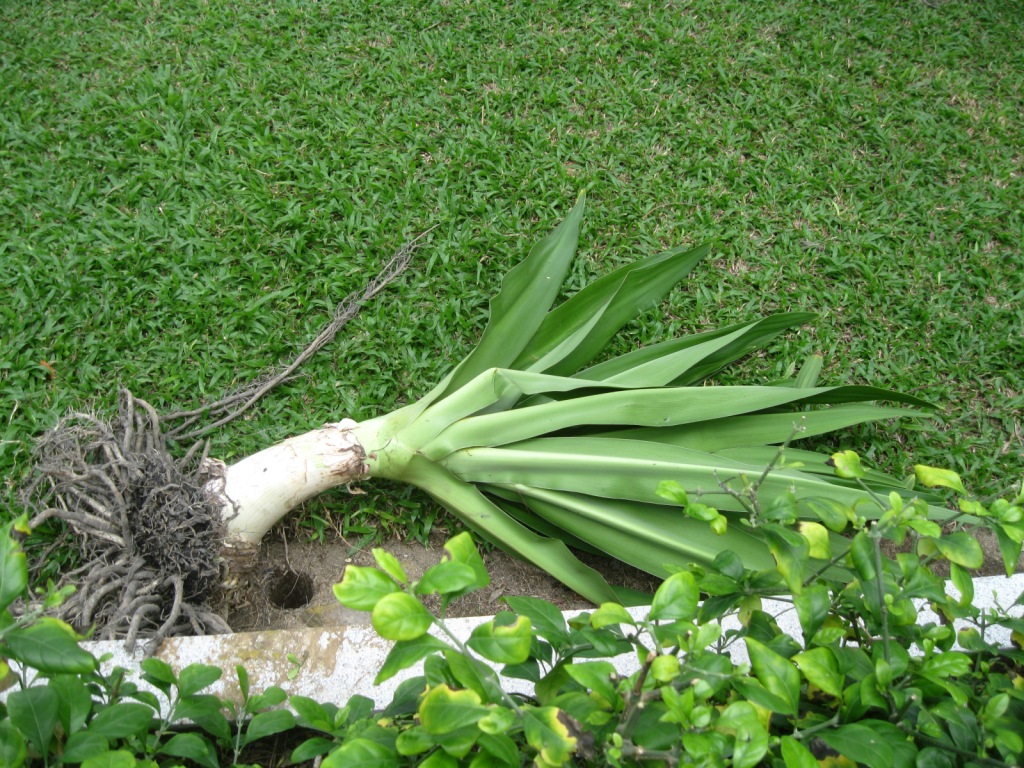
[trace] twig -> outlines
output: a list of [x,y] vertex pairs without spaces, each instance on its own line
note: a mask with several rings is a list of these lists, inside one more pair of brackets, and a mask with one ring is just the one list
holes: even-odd
[[[360,290],[352,292],[336,309],[333,319],[324,326],[314,340],[285,368],[268,379],[258,378],[241,390],[218,401],[189,411],[177,411],[166,415],[163,422],[185,420],[184,424],[168,431],[166,435],[169,439],[180,441],[194,440],[234,420],[274,388],[290,378],[293,373],[321,349],[333,340],[341,328],[356,315],[363,304],[378,294],[407,268],[419,241],[439,225],[435,225],[401,247],[376,277]],[[185,431],[198,416],[226,413],[223,417],[208,425],[189,431]]]

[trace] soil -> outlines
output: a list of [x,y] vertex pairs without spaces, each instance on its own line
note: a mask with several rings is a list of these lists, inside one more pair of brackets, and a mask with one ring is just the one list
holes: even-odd
[[[341,539],[326,543],[291,541],[286,545],[280,540],[263,542],[260,561],[265,567],[234,602],[227,614],[228,622],[235,632],[360,624],[369,624],[369,614],[344,608],[334,597],[331,587],[342,580],[345,565],[375,566],[371,547],[357,549]],[[491,579],[490,586],[454,601],[448,608],[447,617],[466,617],[493,615],[504,608],[502,597],[531,596],[546,600],[562,610],[586,609],[594,606],[539,569],[495,549],[483,556]],[[444,537],[439,534],[430,538],[427,546],[414,541],[390,540],[378,545],[397,558],[411,579],[418,579],[424,571],[442,558]],[[649,593],[657,588],[659,580],[614,560],[577,553],[583,561],[603,574],[610,583]],[[985,530],[975,534],[985,554],[985,564],[975,575],[1002,575],[1004,571],[996,538]],[[886,545],[886,554],[893,556],[899,548]]]
[[[345,565],[375,566],[371,547],[357,550],[341,540],[326,543],[289,541],[286,548],[281,540],[263,543],[260,560],[267,568],[251,582],[227,615],[228,622],[235,632],[369,623],[369,614],[343,608],[333,595],[332,586],[341,581]],[[561,610],[586,609],[594,606],[538,568],[495,549],[483,556],[491,581],[488,587],[460,598],[449,605],[446,615],[450,617],[491,616],[504,608],[501,598],[511,596],[530,596],[547,600]],[[388,540],[379,545],[399,560],[410,579],[418,579],[425,570],[443,559],[445,537],[431,536],[427,546],[414,541]],[[577,553],[582,560],[603,574],[610,583],[653,594],[660,582],[649,575],[613,560]]]

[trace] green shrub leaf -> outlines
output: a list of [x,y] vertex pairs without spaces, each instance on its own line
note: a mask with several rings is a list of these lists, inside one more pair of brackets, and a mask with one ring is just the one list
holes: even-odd
[[691,620],[696,616],[699,603],[700,591],[693,574],[688,571],[681,571],[672,575],[662,583],[654,595],[649,616],[650,620]]
[[935,545],[943,556],[947,558],[950,562],[968,569],[978,569],[984,564],[984,553],[978,540],[966,532],[961,531],[946,535],[934,540]]
[[967,494],[959,475],[955,471],[918,464],[914,466],[915,475],[918,482],[929,488],[943,487],[952,489],[962,494]]
[[58,721],[59,703],[57,693],[48,687],[39,686],[12,692],[7,698],[7,713],[10,721],[29,741],[41,754],[47,754]]
[[181,733],[175,735],[159,748],[158,753],[174,757],[179,757],[187,759],[207,768],[219,768],[219,762],[216,751],[210,743],[198,735],[191,733]]
[[469,647],[488,660],[503,664],[516,664],[524,662],[529,656],[532,635],[530,619],[524,616],[518,616],[512,625],[499,625],[494,621],[488,622],[475,628],[468,642]]
[[561,712],[556,706],[524,709],[523,718],[524,731],[528,744],[538,751],[542,760],[551,765],[561,765],[567,762],[576,749],[577,739],[569,734],[568,729],[559,717]]
[[374,568],[348,565],[345,570],[342,582],[333,586],[333,592],[337,600],[343,605],[354,610],[371,611],[383,597],[400,590],[399,586],[387,576]]
[[851,760],[871,768],[910,768],[915,765],[916,748],[898,728],[889,723],[875,720],[867,720],[860,722],[841,726],[833,730],[822,731],[819,736],[827,745]]
[[220,679],[223,673],[218,666],[195,663],[189,665],[182,669],[178,679],[179,694],[183,697],[198,693]]
[[417,639],[425,635],[433,622],[433,618],[420,602],[410,595],[400,592],[392,592],[378,599],[372,611],[371,618],[373,627],[380,636],[386,639],[396,641],[408,641]]
[[408,578],[403,568],[398,560],[395,556],[383,549],[375,547],[372,551],[373,556],[379,568],[392,577],[393,579],[401,584],[408,584]]
[[781,754],[784,760],[785,768],[819,768],[819,763],[810,750],[801,742],[790,736],[782,736],[781,741]]
[[449,560],[445,560],[428,568],[416,585],[415,592],[421,595],[439,594],[446,595],[463,592],[474,587],[477,581],[477,575],[472,567],[463,563]]
[[807,680],[825,692],[838,698],[842,696],[844,679],[839,670],[838,662],[831,648],[814,648],[794,655],[793,661]]
[[321,768],[398,768],[399,764],[398,756],[393,750],[382,744],[365,738],[356,738],[347,741],[336,750],[328,755],[321,763]]
[[93,671],[97,666],[97,661],[91,654],[81,648],[73,631],[66,623],[50,618],[44,618],[29,627],[12,629],[4,638],[14,658],[44,673],[85,673]]
[[795,715],[798,710],[801,681],[800,673],[791,661],[780,655],[752,637],[745,637],[745,641],[754,674],[766,689],[777,697],[783,704],[782,708],[775,709],[782,714]]
[[290,711],[282,709],[263,712],[255,715],[250,721],[246,729],[242,744],[248,744],[266,737],[289,730],[294,727],[295,723],[294,717]]
[[11,523],[0,528],[0,611],[4,610],[16,599],[24,593],[28,584],[28,578],[26,558],[20,547],[11,535]]
[[481,699],[475,692],[468,690],[454,691],[446,685],[439,685],[430,690],[420,703],[418,712],[422,726],[428,733],[436,735],[452,733],[470,725],[474,725],[488,713],[488,708],[482,705]]
[[149,727],[154,717],[154,711],[146,705],[130,702],[117,702],[100,711],[89,724],[90,732],[100,735],[112,741],[130,736],[141,732]]
[[136,758],[129,752],[125,750],[117,750],[115,751],[108,751],[90,758],[86,760],[81,764],[81,768],[135,768],[137,764]]
[[557,646],[568,641],[568,632],[564,616],[556,607],[546,600],[527,596],[504,598],[504,602],[516,613],[529,619],[535,634],[546,639]]
[[9,766],[13,768],[22,768],[27,756],[27,748],[24,737],[17,727],[8,719],[0,720],[0,765]]
[[379,670],[374,682],[376,686],[391,678],[397,673],[410,667],[432,653],[450,650],[450,646],[429,634],[424,634],[414,639],[396,642]]

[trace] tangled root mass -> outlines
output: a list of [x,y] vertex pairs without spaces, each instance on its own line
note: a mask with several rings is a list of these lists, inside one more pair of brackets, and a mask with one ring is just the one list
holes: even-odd
[[88,414],[72,414],[43,436],[36,446],[36,476],[26,493],[26,505],[38,511],[30,524],[34,527],[53,517],[68,523],[70,544],[81,554],[81,565],[63,576],[63,583],[75,584],[77,591],[58,609],[61,617],[83,632],[95,627],[97,639],[125,639],[130,649],[139,637],[151,637],[153,649],[166,636],[228,632],[231,628],[209,606],[220,580],[219,556],[223,534],[219,512],[205,501],[199,467],[202,462],[192,462],[193,453],[178,461],[167,451],[158,415],[150,405],[122,389],[117,417],[110,424]]

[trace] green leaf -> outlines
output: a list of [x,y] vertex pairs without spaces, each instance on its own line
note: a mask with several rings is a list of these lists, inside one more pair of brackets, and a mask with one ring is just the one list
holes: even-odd
[[397,673],[414,665],[432,653],[451,650],[451,646],[427,633],[414,639],[400,641],[395,643],[379,670],[374,682],[375,686],[391,678]]
[[365,738],[355,738],[346,741],[337,749],[329,754],[321,763],[321,768],[397,768],[400,764],[398,756],[393,750],[378,742]]
[[468,566],[472,569],[476,576],[475,580],[470,586],[474,589],[480,589],[487,586],[490,582],[490,578],[488,574],[475,542],[469,533],[463,532],[450,539],[444,544],[444,548],[453,562]]
[[482,494],[478,488],[460,480],[443,467],[421,456],[415,456],[406,466],[401,479],[425,489],[472,530],[503,549],[543,569],[587,599],[597,603],[617,600],[616,594],[598,572],[582,563],[563,542],[540,536],[519,523]]
[[12,768],[20,768],[24,765],[27,754],[27,748],[24,737],[17,727],[9,719],[2,719],[0,723],[0,764]]
[[377,601],[371,615],[372,625],[379,635],[386,639],[396,641],[412,641],[426,634],[433,622],[433,618],[420,602],[410,595],[402,592],[394,592],[384,596]]
[[799,594],[793,596],[794,606],[797,612],[804,638],[813,638],[828,616],[831,605],[831,599],[829,587],[825,584],[816,583],[804,588]]
[[733,731],[733,749],[731,765],[735,768],[753,768],[761,763],[762,758],[767,754],[769,746],[769,736],[758,715],[757,709],[749,702],[739,701],[728,705],[722,712],[715,726],[719,729],[725,728]]
[[959,652],[951,651],[934,655],[926,659],[921,666],[921,674],[934,679],[941,679],[966,675],[971,669],[971,660],[967,655]]
[[797,531],[807,540],[809,545],[808,556],[814,559],[827,560],[831,559],[831,543],[828,531],[822,524],[806,521],[802,521],[797,524]]
[[7,714],[12,724],[25,736],[38,752],[44,755],[48,754],[55,727],[59,719],[59,702],[56,692],[48,687],[39,686],[11,692],[7,699]]
[[600,705],[605,708],[612,709],[616,708],[622,699],[616,691],[615,682],[618,672],[610,662],[603,660],[598,661],[577,662],[565,665],[565,671],[570,678],[600,697]]
[[109,750],[109,743],[107,739],[89,731],[76,731],[69,736],[66,742],[61,756],[63,761],[68,764],[77,764]]
[[840,672],[838,662],[831,648],[821,647],[797,653],[792,659],[808,682],[816,686],[826,693],[838,698],[842,697],[844,685],[844,677]]
[[14,629],[6,634],[4,638],[12,656],[26,665],[45,673],[73,673],[80,674],[90,672],[97,668],[97,661],[92,655],[80,647],[74,632],[66,623],[50,618],[41,618],[37,623],[27,627]]
[[489,712],[487,707],[483,706],[480,698],[475,692],[468,690],[454,691],[446,685],[439,685],[430,690],[422,699],[418,712],[421,724],[427,732],[435,735],[452,733],[470,725],[474,725]]
[[677,481],[663,481],[656,487],[656,493],[659,497],[685,508],[689,503],[688,495],[683,487]]
[[863,582],[869,582],[875,579],[879,575],[876,568],[875,547],[875,542],[867,533],[862,531],[856,534],[851,543],[849,554],[855,569]]
[[177,683],[177,678],[172,667],[166,662],[155,657],[150,657],[140,661],[140,668],[143,673],[141,678],[169,696],[170,689]]
[[310,762],[330,751],[337,743],[336,741],[322,737],[313,737],[304,741],[293,749],[290,758],[292,764],[300,764]]
[[499,625],[493,620],[477,627],[473,631],[467,643],[470,648],[488,660],[503,664],[516,664],[524,662],[529,656],[532,637],[530,620],[524,616],[518,616],[512,625]]
[[9,523],[0,528],[0,613],[27,590],[28,580],[26,556],[11,534],[13,523]]
[[207,768],[220,768],[216,750],[211,744],[199,735],[191,733],[180,733],[173,736],[159,748],[158,753],[174,757],[179,757],[187,759]]
[[393,579],[401,584],[408,584],[408,578],[402,566],[395,556],[385,550],[378,548],[373,548],[372,553],[378,567],[392,577]]
[[781,736],[781,754],[784,760],[785,768],[819,768],[819,763],[810,750],[801,742],[790,736]]
[[934,541],[935,545],[941,554],[952,563],[970,569],[976,569],[982,567],[984,560],[984,553],[978,540],[966,532],[961,531],[942,536]]
[[952,583],[961,594],[957,602],[959,606],[968,606],[973,604],[974,600],[974,588],[973,581],[969,573],[963,568],[955,562],[950,562],[950,578]]
[[848,479],[861,478],[865,477],[865,473],[861,465],[860,456],[853,451],[847,450],[832,454],[830,461],[837,476],[841,478]]
[[871,768],[911,768],[914,764],[917,751],[912,742],[895,725],[877,720],[866,720],[862,722],[839,726],[835,729],[822,731],[818,735],[827,745],[849,759]]
[[137,764],[136,758],[129,752],[124,750],[117,750],[115,751],[109,751],[92,757],[86,760],[81,764],[81,768],[134,768]]
[[282,709],[262,712],[254,716],[246,727],[242,743],[249,744],[263,738],[292,729],[295,725],[294,717],[290,711]]
[[308,697],[293,694],[289,699],[289,704],[299,717],[299,725],[327,732],[331,731],[333,727],[333,718],[323,705]]
[[750,636],[744,638],[754,674],[769,692],[777,696],[784,706],[777,710],[780,714],[795,715],[798,711],[801,682],[800,673],[792,662]]
[[489,709],[488,714],[477,722],[478,726],[483,733],[494,735],[506,733],[514,727],[517,722],[518,718],[516,714],[513,710],[500,706],[492,705]]
[[799,594],[803,587],[809,555],[810,544],[805,537],[785,527],[774,524],[765,524],[761,529],[764,534],[767,545],[776,562],[778,572],[782,575],[791,591],[795,594]]
[[966,490],[959,475],[955,471],[918,464],[913,468],[918,482],[927,487],[943,487],[952,489],[962,494],[966,494]]
[[582,193],[576,206],[552,234],[536,243],[526,258],[504,276],[499,293],[490,301],[490,318],[478,344],[454,371],[441,396],[446,397],[487,369],[508,367],[526,348],[538,330],[558,294],[577,247],[580,224],[585,206],[585,197]]
[[560,711],[557,707],[547,707],[533,708],[525,708],[522,716],[524,732],[528,744],[539,752],[542,760],[551,765],[561,765],[567,762],[576,750],[577,738],[570,735],[568,729],[559,717]]
[[192,663],[181,670],[178,681],[179,696],[185,697],[200,692],[220,679],[223,673],[221,669],[216,666],[197,663]]
[[76,732],[84,725],[88,718],[93,706],[92,695],[80,676],[75,674],[52,675],[47,685],[57,693],[60,704],[59,709],[59,719],[65,733],[70,734]]
[[688,621],[693,619],[697,614],[700,596],[700,592],[693,574],[688,571],[681,571],[667,578],[656,592],[653,599],[649,616],[650,620],[679,620]]
[[590,623],[593,628],[598,629],[611,625],[625,624],[628,625],[635,625],[635,621],[626,609],[619,603],[604,603],[590,615]]
[[150,707],[137,703],[119,701],[98,712],[89,725],[89,731],[99,735],[111,741],[115,741],[142,732],[148,728],[154,717],[154,712]]
[[399,591],[399,586],[387,576],[374,568],[349,565],[345,568],[342,582],[333,586],[333,592],[336,598],[342,605],[355,610],[372,611],[379,601],[385,596]]
[[504,602],[516,613],[529,619],[535,634],[548,640],[556,645],[566,642],[568,638],[568,632],[564,616],[557,608],[548,601],[538,598],[526,596],[503,597]]
[[638,315],[656,304],[708,254],[711,245],[705,244],[693,249],[679,248],[630,263],[593,281],[569,299],[547,314],[538,330],[518,359],[508,367],[543,371],[558,375],[571,375],[594,358],[620,328]]
[[447,595],[464,592],[469,588],[474,587],[477,581],[477,575],[471,567],[462,563],[448,560],[438,563],[427,569],[415,586],[415,593],[421,595],[438,594]]

